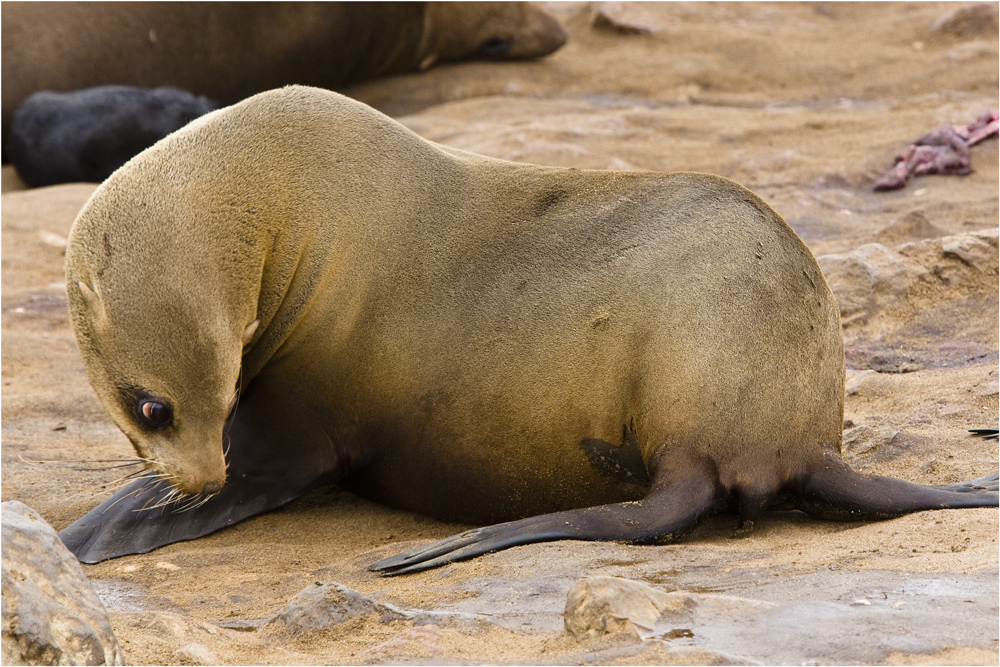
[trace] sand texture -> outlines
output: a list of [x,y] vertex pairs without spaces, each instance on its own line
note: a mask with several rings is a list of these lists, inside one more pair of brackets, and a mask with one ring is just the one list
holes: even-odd
[[[817,255],[844,313],[847,378],[844,457],[858,470],[924,483],[944,483],[977,478],[998,468],[997,442],[966,433],[998,422],[998,143],[995,137],[973,147],[971,175],[914,177],[901,191],[874,193],[871,186],[910,142],[940,125],[968,123],[998,105],[997,4],[925,3],[708,4],[682,3],[552,3],[571,37],[554,56],[526,63],[468,63],[364,84],[345,91],[385,111],[431,141],[510,160],[585,168],[711,171],[747,184],[781,214]],[[372,561],[464,528],[370,503],[337,489],[327,489],[205,538],[83,568],[108,609],[124,658],[131,664],[437,664],[482,663],[584,664],[998,664],[998,513],[996,508],[926,512],[875,524],[817,521],[797,513],[772,513],[750,534],[736,536],[734,517],[716,517],[674,545],[650,547],[574,542],[529,545],[412,576],[382,578],[365,570]],[[111,493],[117,474],[37,462],[127,458],[131,445],[108,419],[89,386],[69,328],[62,265],[69,225],[95,186],[82,183],[21,191],[9,167],[4,167],[2,207],[2,499],[23,501],[60,530]],[[563,627],[563,607],[572,584],[593,574],[625,577],[671,591],[743,597],[728,614],[692,613],[686,625],[658,628],[654,636],[607,635],[579,641]],[[337,581],[384,606],[455,613],[415,620],[376,612],[360,614],[328,629],[295,628],[274,620],[304,588]]]

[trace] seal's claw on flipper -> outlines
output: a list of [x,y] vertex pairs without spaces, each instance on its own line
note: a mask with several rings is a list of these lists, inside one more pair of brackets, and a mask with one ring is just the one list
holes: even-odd
[[718,509],[715,482],[709,476],[691,475],[678,479],[659,480],[642,502],[628,502],[553,513],[471,530],[427,544],[372,564],[369,569],[390,576],[416,572],[520,545],[565,539],[622,541],[642,544],[668,541],[690,530],[700,519]]
[[483,532],[496,526],[474,529],[455,535],[422,545],[418,547],[371,564],[368,568],[371,571],[388,571],[406,567],[414,563],[419,563],[455,551],[479,541]]
[[589,539],[586,535],[575,529],[564,517],[571,515],[581,515],[591,510],[584,509],[541,516],[479,528],[433,542],[382,560],[369,566],[369,570],[376,571],[388,576],[412,573],[467,559],[519,545],[563,539]]
[[575,538],[563,532],[549,532],[523,531],[508,524],[495,525],[480,530],[475,538],[458,539],[461,535],[431,543],[423,553],[411,555],[405,554],[403,558],[396,557],[387,559],[373,565],[369,569],[379,571],[385,576],[393,576],[412,573],[430,569],[453,562],[466,560],[489,553],[524,544]]
[[890,518],[918,511],[998,506],[996,473],[974,481],[954,485],[926,486],[892,478],[863,475],[853,470],[841,460],[828,457],[825,465],[817,469],[800,486],[798,493],[799,508],[813,516],[837,520],[861,520]]
[[[733,498],[717,493],[717,485],[711,477],[690,476],[682,479],[662,479],[655,482],[648,496],[638,503],[623,503],[555,513],[479,528],[423,545],[372,564],[368,569],[390,576],[412,573],[524,544],[566,539],[620,541],[643,544],[669,541],[689,530],[703,517],[731,503]],[[859,475],[840,460],[829,459],[827,465],[813,473],[799,488],[799,508],[816,516],[840,520],[877,519],[923,510],[997,505],[998,473],[969,482],[935,487],[923,486],[895,479]],[[762,514],[774,496],[745,489],[736,494],[736,505],[742,520],[752,521]]]
[[1000,492],[1000,471],[974,480],[948,484],[936,485],[934,488],[960,492],[975,493],[996,493]]

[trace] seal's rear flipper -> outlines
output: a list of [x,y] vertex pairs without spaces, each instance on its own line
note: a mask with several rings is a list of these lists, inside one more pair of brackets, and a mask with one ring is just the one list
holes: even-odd
[[950,490],[963,493],[988,491],[996,493],[1000,490],[1000,472],[996,472],[975,480],[939,485],[935,485],[933,488]]
[[718,509],[717,496],[714,480],[706,475],[700,477],[689,470],[682,473],[687,476],[669,484],[656,484],[643,500],[553,513],[475,529],[425,545],[372,564],[369,569],[389,576],[415,572],[524,544],[566,539],[622,541],[639,544],[658,543],[669,541],[692,529],[699,520]]
[[837,520],[857,520],[890,518],[918,511],[998,506],[998,477],[996,473],[974,481],[940,486],[926,486],[886,477],[860,475],[839,459],[827,457],[823,465],[804,482],[798,492],[798,507],[812,516]]
[[140,480],[128,485],[62,531],[59,538],[82,563],[94,563],[125,555],[146,553],[161,546],[204,536],[242,520],[280,506],[303,494],[310,489],[278,485],[274,481],[245,475],[226,484],[221,491],[200,505],[196,498],[161,505],[169,490],[168,486],[155,480]]

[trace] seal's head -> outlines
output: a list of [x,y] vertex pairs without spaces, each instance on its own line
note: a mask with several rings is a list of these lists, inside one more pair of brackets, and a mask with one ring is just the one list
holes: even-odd
[[557,50],[566,42],[567,36],[557,20],[540,7],[528,2],[477,2],[473,3],[431,2],[427,7],[424,39],[430,41],[428,53],[421,63],[421,70],[436,62],[449,62],[474,58],[490,60],[504,60],[542,57]]
[[74,331],[90,381],[106,410],[152,469],[184,496],[219,492],[226,480],[224,428],[236,400],[244,341],[256,330],[253,302],[241,310],[231,297],[227,279],[226,245],[211,222],[200,217],[197,202],[179,195],[190,190],[192,185],[153,157],[132,161],[99,188],[74,222],[66,257],[68,303]]

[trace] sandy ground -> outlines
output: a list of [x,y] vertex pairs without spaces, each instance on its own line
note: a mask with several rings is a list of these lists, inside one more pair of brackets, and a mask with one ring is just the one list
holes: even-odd
[[[963,4],[566,4],[550,5],[567,27],[571,41],[552,57],[531,63],[461,65],[375,82],[346,91],[396,117],[430,140],[511,160],[591,168],[708,171],[736,179],[755,190],[785,217],[818,256],[854,256],[864,244],[881,243],[900,268],[895,283],[870,280],[870,306],[845,321],[848,373],[844,455],[858,470],[938,484],[978,477],[998,469],[997,443],[968,436],[966,428],[997,424],[998,303],[996,241],[983,261],[971,264],[954,253],[954,236],[998,226],[998,151],[995,137],[973,148],[973,174],[963,177],[920,177],[899,192],[873,193],[870,186],[909,142],[941,124],[964,123],[997,106],[998,64],[997,4],[962,15]],[[794,513],[774,514],[749,536],[735,537],[733,518],[719,516],[674,545],[652,547],[566,542],[526,546],[425,573],[388,579],[366,572],[367,564],[425,540],[446,536],[463,528],[369,503],[331,488],[203,539],[84,568],[105,601],[127,660],[132,663],[304,664],[509,662],[546,664],[853,663],[876,664],[998,664],[998,512],[994,509],[927,512],[869,525],[819,522]],[[131,446],[105,416],[88,384],[68,326],[61,268],[70,222],[95,186],[79,184],[19,192],[16,176],[4,167],[2,210],[2,498],[22,500],[60,530],[109,494],[116,475],[31,462],[128,457]],[[673,590],[728,594],[778,603],[771,615],[644,642],[622,638],[579,642],[562,629],[562,605],[573,582],[592,573],[623,576]],[[468,612],[490,621],[476,628],[432,627],[365,616],[323,631],[294,634],[266,621],[314,581],[342,583],[386,603]],[[885,285],[909,285],[890,299],[878,291]]]

